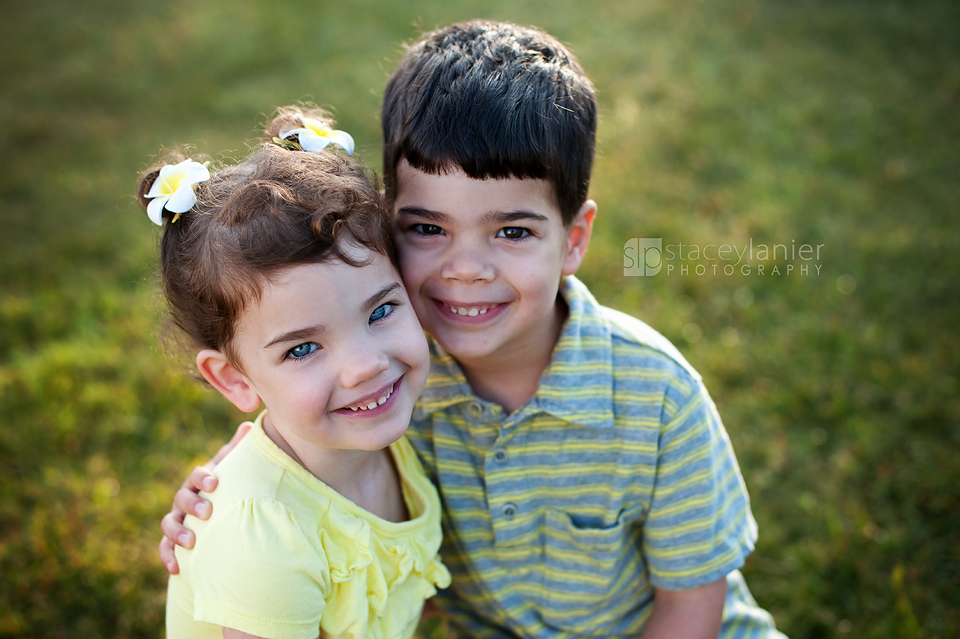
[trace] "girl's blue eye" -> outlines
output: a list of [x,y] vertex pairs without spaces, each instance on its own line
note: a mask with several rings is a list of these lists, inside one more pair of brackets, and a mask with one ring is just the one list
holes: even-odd
[[390,314],[394,306],[391,302],[380,306],[376,308],[373,312],[370,317],[370,323],[376,322],[381,320]]
[[512,240],[520,240],[524,239],[530,235],[530,231],[528,229],[521,227],[506,227],[499,230],[496,236]]
[[288,356],[292,359],[301,359],[311,354],[320,348],[318,344],[312,342],[308,342],[296,346],[288,351]]

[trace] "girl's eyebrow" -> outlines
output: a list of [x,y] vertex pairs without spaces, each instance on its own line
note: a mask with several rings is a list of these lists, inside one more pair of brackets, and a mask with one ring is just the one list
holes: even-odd
[[369,298],[365,304],[365,308],[370,309],[378,307],[381,301],[395,291],[401,288],[401,283],[395,281],[385,286],[379,291]]
[[[320,335],[327,330],[321,323],[313,326],[289,331],[276,337],[264,346],[264,349],[268,349],[277,344],[286,343],[303,340]],[[369,298],[364,305],[365,310],[378,307],[383,299],[402,287],[401,282],[392,282],[381,289]]]
[[323,325],[319,324],[314,326],[298,329],[284,333],[276,337],[264,346],[265,350],[277,344],[298,341],[324,333],[326,330]]

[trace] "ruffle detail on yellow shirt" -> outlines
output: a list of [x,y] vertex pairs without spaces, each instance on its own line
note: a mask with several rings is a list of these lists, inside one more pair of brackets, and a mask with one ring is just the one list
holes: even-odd
[[[332,635],[381,637],[391,639],[410,636],[406,628],[417,620],[424,600],[450,584],[450,574],[436,556],[441,533],[429,534],[421,527],[414,528],[411,535],[391,535],[375,531],[367,520],[332,507],[327,511],[319,535],[329,566],[333,600],[358,607],[349,613],[325,617],[321,627]],[[400,620],[395,617],[399,611],[409,611],[410,619]],[[388,595],[390,602],[390,620],[386,624]],[[398,588],[412,579],[412,588]],[[367,628],[361,623],[363,619],[367,619]]]

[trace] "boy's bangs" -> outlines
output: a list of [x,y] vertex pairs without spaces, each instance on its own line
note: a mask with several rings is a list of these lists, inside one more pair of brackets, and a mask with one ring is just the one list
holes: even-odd
[[457,169],[474,179],[528,178],[545,180],[552,186],[563,221],[568,224],[586,199],[594,153],[597,112],[592,86],[573,56],[558,41],[537,29],[484,21],[470,21],[429,34],[410,47],[387,84],[381,113],[384,138],[384,177],[389,201],[396,196],[396,168],[404,158],[415,169],[436,175]]
[[502,96],[462,95],[442,105],[432,104],[430,109],[417,110],[401,138],[393,141],[393,167],[405,158],[412,168],[437,176],[458,169],[473,179],[541,179],[550,182],[561,209],[567,200],[585,196],[585,189],[577,184],[578,179],[587,182],[592,151],[592,122],[584,122],[570,116],[571,107],[551,101],[544,101],[541,109],[530,109],[528,104],[511,112],[503,108],[517,103]]
[[502,135],[483,135],[480,130],[471,127],[466,130],[462,128],[449,132],[446,136],[431,137],[419,140],[410,139],[397,150],[397,161],[404,159],[415,169],[431,174],[438,175],[459,169],[473,179],[488,179],[517,178],[548,179],[547,159],[531,151],[520,138],[505,139]]

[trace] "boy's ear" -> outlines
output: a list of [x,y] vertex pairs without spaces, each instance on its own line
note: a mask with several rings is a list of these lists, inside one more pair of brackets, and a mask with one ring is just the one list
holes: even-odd
[[566,253],[562,271],[562,275],[571,275],[576,273],[582,262],[588,247],[592,231],[592,227],[598,210],[597,204],[592,200],[587,200],[582,205],[567,232]]
[[246,377],[236,368],[231,364],[223,354],[216,350],[210,349],[203,349],[197,356],[196,361],[199,371],[206,380],[240,410],[244,412],[254,412],[260,405],[261,401],[257,392]]

